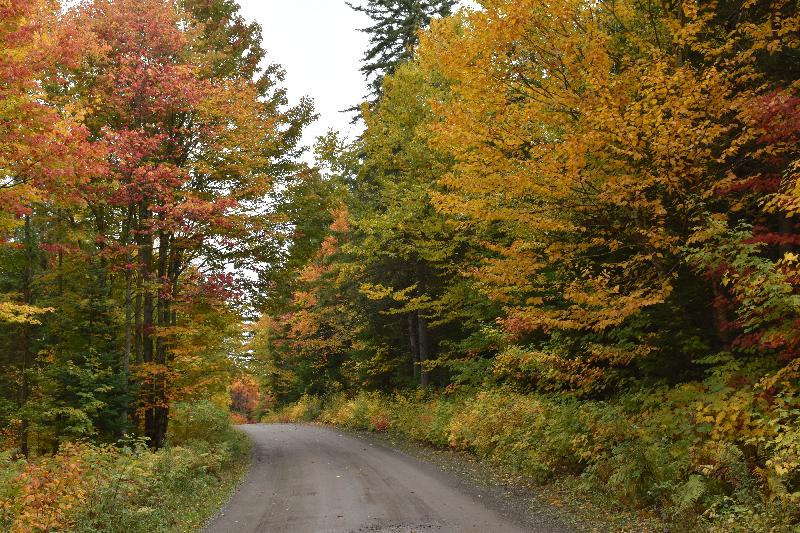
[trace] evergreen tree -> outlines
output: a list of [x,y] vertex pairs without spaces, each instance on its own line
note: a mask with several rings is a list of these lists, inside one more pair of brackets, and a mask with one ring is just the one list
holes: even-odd
[[354,5],[348,1],[348,5],[355,10],[367,14],[375,23],[361,31],[369,34],[371,46],[364,56],[361,70],[371,85],[371,95],[377,100],[380,96],[384,77],[393,73],[398,64],[413,57],[413,51],[419,41],[418,33],[420,29],[427,28],[434,17],[444,17],[450,15],[457,0],[368,0],[367,5]]

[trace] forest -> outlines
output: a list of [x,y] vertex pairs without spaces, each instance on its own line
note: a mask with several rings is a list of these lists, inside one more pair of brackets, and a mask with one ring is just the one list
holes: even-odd
[[352,114],[365,128],[355,140],[332,130],[313,146],[314,165],[304,162],[301,134],[316,116],[311,100],[289,104],[280,67],[265,60],[260,27],[243,18],[234,0],[93,0],[62,7],[53,0],[0,0],[0,529],[12,531],[191,531],[202,519],[174,511],[192,507],[179,495],[191,492],[211,510],[219,487],[231,487],[246,461],[247,444],[229,423],[311,421],[403,437],[472,454],[503,473],[555,486],[598,507],[638,517],[638,531],[796,531],[800,518],[800,7],[798,0],[484,0],[463,7],[453,0],[374,0],[350,6],[373,20],[362,70],[371,94],[354,94]]

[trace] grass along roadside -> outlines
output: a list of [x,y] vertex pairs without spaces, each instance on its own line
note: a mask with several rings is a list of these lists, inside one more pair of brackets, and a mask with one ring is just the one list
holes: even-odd
[[196,532],[225,502],[247,470],[250,444],[246,436],[232,428],[225,411],[209,401],[176,406],[170,436],[170,446],[153,453],[140,441],[135,440],[116,445],[94,445],[78,443],[64,445],[56,455],[41,457],[28,461],[13,458],[8,454],[0,455],[0,530],[12,533],[58,531],[85,533],[100,531],[112,533]]

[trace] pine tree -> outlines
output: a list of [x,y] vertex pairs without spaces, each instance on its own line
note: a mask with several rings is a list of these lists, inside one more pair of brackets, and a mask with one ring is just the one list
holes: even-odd
[[434,17],[444,17],[450,15],[458,0],[368,0],[366,5],[347,4],[353,9],[366,14],[374,21],[373,25],[360,30],[369,34],[371,46],[364,56],[362,70],[371,87],[371,95],[376,101],[380,96],[384,77],[393,73],[398,64],[413,57],[413,51],[419,41],[418,32],[422,29],[427,28]]

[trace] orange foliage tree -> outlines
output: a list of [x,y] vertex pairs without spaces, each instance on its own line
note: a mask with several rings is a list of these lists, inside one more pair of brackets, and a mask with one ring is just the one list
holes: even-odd
[[244,421],[251,422],[256,421],[254,417],[257,415],[257,411],[263,407],[264,399],[262,396],[258,382],[252,375],[242,374],[235,379],[230,385],[231,411],[235,414],[240,416]]

